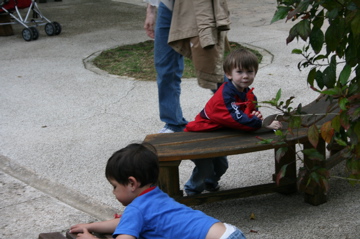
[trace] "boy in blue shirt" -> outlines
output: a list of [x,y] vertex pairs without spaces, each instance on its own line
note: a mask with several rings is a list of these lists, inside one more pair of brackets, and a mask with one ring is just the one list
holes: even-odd
[[113,233],[113,238],[120,239],[149,238],[150,239],[161,238],[174,239],[178,238],[185,239],[193,239],[197,238],[206,239],[241,239],[245,237],[239,229],[232,225],[224,223],[201,212],[193,209],[177,202],[162,191],[156,186],[159,174],[159,167],[158,160],[155,149],[150,144],[131,144],[126,147],[114,153],[107,162],[105,175],[114,189],[113,192],[117,200],[126,207],[123,214],[120,219],[114,219],[106,221],[87,224],[78,224],[71,227],[70,233],[79,233],[77,238],[83,239],[90,238],[96,238],[89,232],[108,233]]

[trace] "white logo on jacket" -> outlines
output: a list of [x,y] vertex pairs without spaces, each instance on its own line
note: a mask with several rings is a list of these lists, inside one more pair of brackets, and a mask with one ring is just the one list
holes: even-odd
[[236,105],[236,102],[232,102],[231,105],[235,112],[235,114],[237,118],[238,119],[242,118],[242,114],[240,113],[238,105]]

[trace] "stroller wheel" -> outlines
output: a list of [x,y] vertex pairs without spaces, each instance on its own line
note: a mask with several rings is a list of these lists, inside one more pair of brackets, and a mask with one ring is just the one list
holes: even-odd
[[31,30],[28,28],[24,28],[22,32],[22,36],[25,41],[31,41],[33,38],[33,34],[32,30]]
[[48,36],[52,36],[55,35],[56,28],[55,27],[53,23],[47,23],[45,26],[45,32]]
[[37,40],[39,36],[39,33],[36,27],[30,27],[30,28],[32,32],[33,36],[32,40]]
[[61,32],[62,28],[60,24],[58,22],[55,21],[51,23],[55,26],[55,35],[59,35]]

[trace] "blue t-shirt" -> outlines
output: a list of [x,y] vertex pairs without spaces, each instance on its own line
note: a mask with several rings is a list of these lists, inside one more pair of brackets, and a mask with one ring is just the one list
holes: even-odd
[[137,238],[154,239],[204,239],[206,236],[210,228],[214,223],[219,222],[218,220],[209,216],[198,210],[193,209],[177,202],[157,187],[155,189],[136,198],[132,203],[127,206],[115,231],[113,237],[122,234],[131,235]]

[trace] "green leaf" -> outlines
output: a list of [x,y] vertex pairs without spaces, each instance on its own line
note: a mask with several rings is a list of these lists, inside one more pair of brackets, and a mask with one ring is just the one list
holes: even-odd
[[338,11],[340,11],[336,8],[333,9],[327,13],[327,17],[332,20],[336,18],[338,15]]
[[312,180],[316,182],[318,185],[319,181],[319,176],[316,172],[312,172],[309,176],[311,179]]
[[305,19],[301,21],[297,24],[297,28],[296,29],[299,36],[305,41],[306,41],[309,36],[311,31],[310,26],[310,21],[307,19]]
[[358,10],[357,10],[355,15],[351,22],[351,29],[353,33],[355,36],[360,35],[360,11]]
[[347,146],[347,142],[346,142],[341,139],[335,139],[336,143],[340,145],[341,146],[347,147],[345,146]]
[[326,194],[329,190],[329,183],[327,178],[321,177],[321,179],[320,179],[322,184],[325,189]]
[[350,76],[351,72],[351,70],[352,68],[347,64],[346,63],[343,69],[340,74],[339,79],[339,80],[342,85],[346,85]]
[[258,143],[261,144],[270,144],[275,141],[272,139],[260,139],[262,140]]
[[288,150],[288,148],[286,147],[282,147],[278,149],[277,148],[275,155],[276,161],[279,163],[281,159],[285,154]]
[[296,97],[292,96],[290,98],[286,100],[285,107],[286,108],[288,108],[291,103],[292,105],[293,99]]
[[319,69],[317,72],[316,70],[315,79],[316,81],[318,86],[320,89],[324,88],[325,85],[324,84],[323,74]]
[[333,88],[335,84],[336,80],[336,56],[334,55],[331,59],[330,65],[324,70],[323,75],[324,85],[328,88]]
[[352,34],[351,33],[348,39],[349,40],[348,45],[348,46],[345,51],[345,56],[346,62],[349,66],[354,67],[358,64],[358,60],[359,54],[358,56],[359,52],[357,48],[358,44],[358,43]]
[[340,122],[342,127],[346,130],[348,130],[350,127],[350,120],[349,116],[346,111],[342,111],[340,114]]
[[319,29],[322,27],[324,20],[324,10],[321,10],[315,18],[312,23],[313,23],[313,26]]
[[312,86],[314,86],[314,81],[316,73],[316,69],[315,67],[311,69],[308,75],[307,82]]
[[315,61],[326,59],[327,59],[327,56],[323,55],[319,55],[315,57],[314,60]]
[[319,140],[319,131],[315,124],[313,125],[311,125],[308,130],[308,137],[309,141],[315,149],[317,147]]
[[324,42],[324,34],[321,29],[317,28],[314,27],[311,32],[310,35],[310,44],[316,54],[318,54],[321,50],[323,46]]
[[279,89],[276,95],[276,98],[275,99],[277,103],[281,97],[281,91],[282,93],[281,89]]
[[276,182],[278,186],[280,183],[280,179],[284,177],[286,173],[286,171],[288,164],[286,164],[282,166],[278,174],[277,173]]
[[300,116],[294,116],[290,118],[289,123],[289,127],[293,129],[298,128],[302,125],[301,124],[302,121]]
[[283,19],[287,16],[289,12],[292,8],[290,7],[279,6],[278,5],[277,10],[274,15],[271,21],[271,24],[279,20]]
[[308,9],[309,4],[309,0],[305,0],[301,1],[298,5],[295,10],[292,11],[288,14],[287,19],[288,20],[294,17],[295,15],[303,13]]
[[336,24],[330,24],[330,25],[326,31],[325,34],[325,40],[327,47],[330,51],[335,51],[337,47],[340,42],[342,36],[340,36],[339,30],[339,26]]
[[347,105],[349,102],[350,101],[346,98],[341,98],[339,101],[339,105],[340,109],[345,110],[347,109]]
[[302,50],[300,49],[293,49],[292,52],[292,54],[302,54]]
[[288,44],[293,41],[298,34],[297,31],[297,26],[295,25],[290,29],[289,34],[289,35],[286,40],[286,44]]
[[284,136],[284,132],[281,130],[276,130],[275,133],[276,136],[280,136],[280,137]]
[[305,149],[301,151],[305,154],[303,155],[306,155],[309,159],[316,160],[324,160],[324,155],[323,155],[314,148],[309,148],[311,149]]
[[332,119],[331,123],[331,127],[337,132],[339,132],[341,127],[340,118],[340,117],[341,116],[337,115]]
[[323,91],[320,93],[325,94],[335,96],[341,95],[341,89],[337,87],[333,88],[331,88]]

